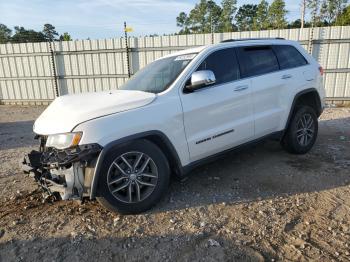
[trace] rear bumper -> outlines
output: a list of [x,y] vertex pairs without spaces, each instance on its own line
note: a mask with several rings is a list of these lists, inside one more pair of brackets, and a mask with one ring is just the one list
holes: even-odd
[[59,193],[59,194],[63,200],[81,198],[87,195],[90,195],[91,182],[96,160],[102,149],[99,145],[95,144],[85,145],[70,149],[62,150],[50,149],[43,152],[35,151],[34,150],[24,157],[22,164],[22,170],[34,178],[44,190],[49,194]]

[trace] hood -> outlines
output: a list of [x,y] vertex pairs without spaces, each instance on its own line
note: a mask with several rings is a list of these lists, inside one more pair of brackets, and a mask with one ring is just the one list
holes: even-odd
[[140,91],[122,90],[112,90],[114,91],[99,92],[70,95],[66,95],[56,98],[40,116],[35,122],[33,129],[35,133],[42,135],[58,134],[72,131],[74,127],[83,122],[96,118],[144,106],[152,102],[156,96],[155,94]]

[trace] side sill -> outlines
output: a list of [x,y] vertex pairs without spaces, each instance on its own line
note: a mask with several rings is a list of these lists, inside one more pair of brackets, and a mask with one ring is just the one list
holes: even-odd
[[224,155],[230,152],[237,152],[243,149],[260,143],[261,142],[271,139],[271,140],[275,140],[279,141],[283,138],[284,130],[281,130],[262,137],[248,142],[243,144],[223,151],[199,160],[193,162],[188,165],[187,165],[182,168],[183,170],[184,175],[187,175],[194,169],[205,164],[210,163],[220,158]]

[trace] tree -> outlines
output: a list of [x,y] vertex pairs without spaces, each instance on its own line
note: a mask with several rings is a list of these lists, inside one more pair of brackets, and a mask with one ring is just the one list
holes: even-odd
[[[287,28],[289,29],[298,28],[298,29],[301,28],[301,19],[297,19],[293,21],[288,24]],[[311,27],[311,23],[309,22],[305,22],[304,24],[304,28],[308,28]]]
[[337,16],[334,23],[335,25],[340,26],[350,25],[350,6],[349,6],[345,8],[340,15]]
[[210,0],[200,0],[200,2],[192,9],[188,15],[182,11],[176,19],[177,23],[177,26],[181,27],[180,34],[195,33],[210,33],[213,29],[213,32],[219,32],[220,27],[220,19],[222,11],[221,7],[217,5],[214,1]]
[[275,0],[270,4],[268,15],[269,13],[270,27],[273,29],[282,29],[287,27],[287,23],[286,16],[288,12],[286,9],[286,5],[284,0]]
[[248,31],[252,30],[254,21],[256,17],[257,13],[257,5],[245,4],[240,7],[235,17],[236,23],[239,31]]
[[59,40],[62,41],[72,41],[72,39],[70,35],[66,32],[62,35],[60,35]]
[[200,0],[191,11],[187,15],[185,12],[181,12],[176,19],[177,26],[181,28],[179,34],[199,33],[222,32],[231,32],[235,29],[235,25],[233,23],[234,14],[237,9],[237,0],[222,0],[221,6],[217,5],[215,1],[211,0]]
[[30,29],[28,30],[23,27],[16,26],[14,27],[15,31],[14,35],[11,38],[11,42],[17,43],[36,42],[42,42],[46,41],[46,39],[45,35],[41,32],[37,32],[33,30]]
[[341,15],[341,14],[345,7],[348,1],[346,0],[323,0],[323,1],[320,8],[320,12],[319,16],[321,21],[328,25],[333,24],[338,16]]
[[189,24],[189,19],[186,13],[182,11],[176,19],[178,28],[179,27],[181,27],[180,34],[188,34],[190,33]]
[[313,26],[315,26],[319,25],[320,21],[320,11],[319,13],[320,8],[320,4],[321,4],[320,0],[307,0],[306,5],[309,10],[310,10],[311,14],[311,22]]
[[195,8],[191,10],[189,16],[189,20],[191,27],[192,33],[210,33],[212,30],[217,33],[219,26],[219,20],[221,13],[222,9],[213,1],[201,0],[199,4],[196,4]]
[[[14,26],[14,33],[11,37],[12,30],[5,25],[0,23],[0,44],[9,42],[18,43],[39,42],[43,42],[48,41],[57,40],[58,33],[55,31],[55,27],[50,24],[45,24],[42,32],[38,32],[34,30],[30,29],[26,29],[21,26]],[[58,38],[62,41],[71,41],[72,39],[70,35],[66,32]]]
[[224,32],[232,32],[233,30],[233,16],[237,9],[236,4],[237,6],[237,1],[235,0],[222,0],[221,4],[222,10],[220,18],[221,31]]
[[201,0],[200,3],[196,4],[194,9],[191,10],[189,16],[189,22],[191,26],[191,33],[207,33],[211,31],[207,28],[209,12],[208,11],[208,2],[205,0]]
[[55,29],[55,27],[53,25],[49,24],[45,24],[42,32],[45,37],[47,41],[51,41],[58,40],[55,38],[59,35]]
[[[296,20],[291,22],[291,23],[288,24],[288,28],[290,29],[295,28],[301,28],[301,19],[296,19]],[[305,28],[305,25],[304,26]]]
[[7,27],[6,25],[2,24],[0,24],[0,44],[2,44],[6,43],[10,41],[11,35],[12,30]]
[[263,0],[262,0],[257,7],[256,17],[255,17],[253,25],[253,30],[264,30],[268,29],[269,25],[269,16],[268,18],[269,5],[267,1]]

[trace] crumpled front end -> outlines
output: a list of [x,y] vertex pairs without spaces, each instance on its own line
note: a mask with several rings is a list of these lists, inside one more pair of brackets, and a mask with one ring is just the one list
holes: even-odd
[[90,194],[91,185],[97,158],[102,149],[100,145],[97,144],[81,145],[66,149],[61,150],[54,148],[49,148],[45,147],[47,136],[37,136],[40,141],[40,149],[37,151],[33,150],[23,159],[22,167],[24,172],[34,177],[35,179],[49,195],[55,195],[59,194],[63,200],[74,199],[81,199],[85,196],[89,196]]

